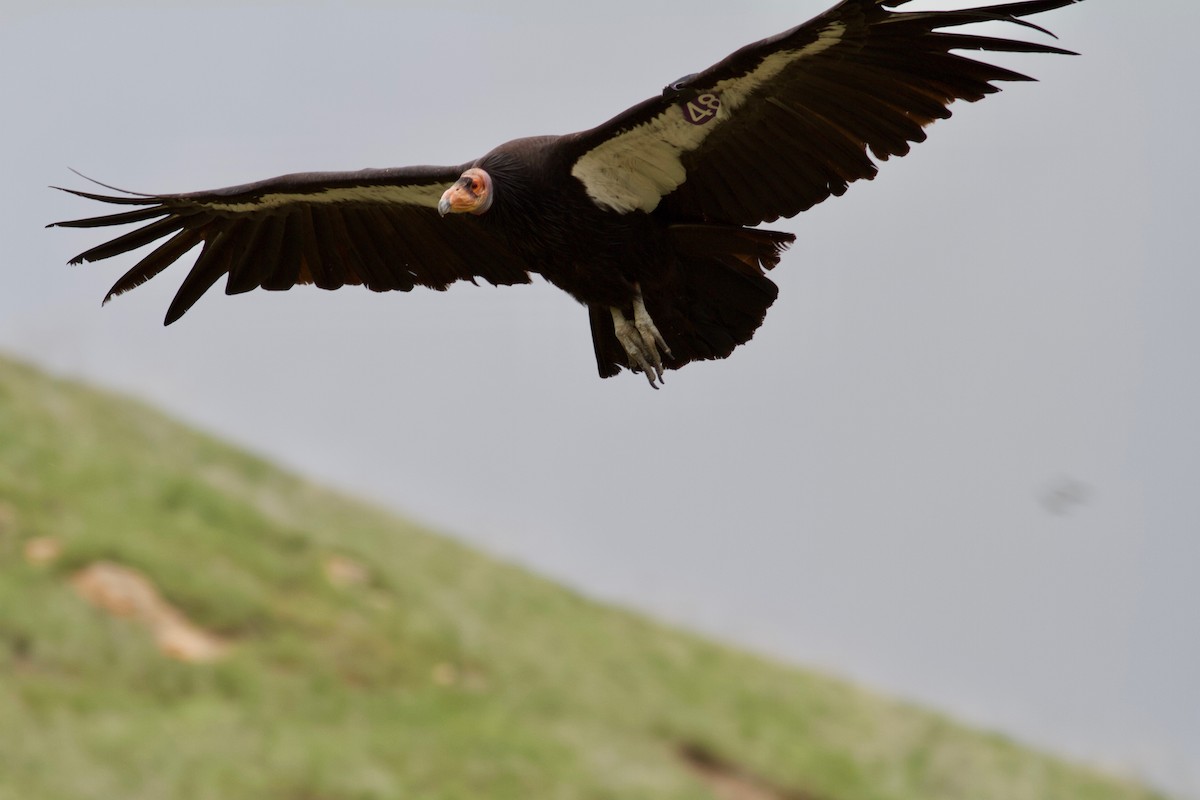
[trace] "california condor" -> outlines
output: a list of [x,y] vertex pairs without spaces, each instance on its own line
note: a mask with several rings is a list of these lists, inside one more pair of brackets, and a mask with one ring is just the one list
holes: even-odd
[[464,165],[295,174],[206,192],[155,195],[118,191],[120,196],[64,190],[128,210],[53,224],[81,228],[147,223],[75,257],[71,264],[106,259],[162,240],[113,285],[105,301],[154,277],[199,244],[200,252],[166,312],[166,325],[178,319],[223,275],[227,294],[308,284],[331,290],[352,283],[376,291],[409,290],[418,285],[443,290],[458,280],[482,279],[494,285],[528,283],[535,272],[587,305],[599,375],[610,378],[624,367],[643,374],[656,389],[665,372],[696,360],[724,358],[753,336],[778,292],[766,275],[795,236],[754,226],[797,214],[877,173],[877,161],[905,155],[935,119],[948,118],[953,100],[976,101],[999,89],[992,82],[1032,80],[1023,74],[961,56],[958,51],[1071,54],[1053,46],[948,30],[975,23],[1002,21],[1049,33],[1021,18],[1060,8],[1079,0],[1029,0],[961,10],[897,12],[909,0],[845,0],[810,22],[742,48],[708,69],[675,81],[655,96],[586,132],[513,140]]

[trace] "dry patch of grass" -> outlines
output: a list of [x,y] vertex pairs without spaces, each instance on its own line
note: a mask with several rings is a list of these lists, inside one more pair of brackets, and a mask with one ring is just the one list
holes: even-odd
[[69,580],[79,596],[95,607],[115,616],[128,618],[148,628],[161,652],[167,656],[184,662],[205,663],[217,661],[226,655],[229,645],[220,638],[194,624],[179,610],[164,600],[152,581],[137,570],[107,561],[99,561],[76,572]]

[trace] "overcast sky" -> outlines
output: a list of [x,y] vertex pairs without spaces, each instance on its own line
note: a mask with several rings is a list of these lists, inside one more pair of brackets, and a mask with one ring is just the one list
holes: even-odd
[[774,275],[782,293],[753,342],[728,360],[670,373],[660,393],[635,376],[596,378],[585,310],[548,285],[379,295],[353,289],[207,297],[169,330],[160,321],[184,271],[179,266],[101,310],[99,300],[135,258],[69,269],[66,260],[102,239],[103,231],[44,230],[45,223],[99,211],[46,185],[86,186],[68,167],[122,187],[151,192],[212,188],[293,171],[463,162],[512,137],[586,129],[744,44],[813,17],[829,0],[605,2],[581,5],[539,0],[522,3],[210,3],[6,4],[0,14],[0,270],[0,348],[58,370],[131,392],[304,472],[382,502],[586,590],[796,661],[835,672],[1200,798],[1200,608],[1193,593],[1200,567],[1199,274],[1192,240],[1198,212],[1195,150],[1198,4],[1093,0],[1037,18],[1083,58],[1009,56],[1003,61],[1042,79],[957,111],[906,159],[884,165],[879,178],[780,226],[800,237]]

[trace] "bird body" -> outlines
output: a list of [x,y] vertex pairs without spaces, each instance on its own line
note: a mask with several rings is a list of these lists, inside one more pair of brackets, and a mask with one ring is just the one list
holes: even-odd
[[138,223],[142,226],[82,253],[72,263],[104,259],[160,242],[116,282],[105,301],[154,277],[197,245],[202,248],[167,312],[166,324],[174,322],[223,276],[226,294],[311,284],[328,290],[355,283],[376,291],[445,288],[457,281],[482,279],[496,285],[526,283],[536,273],[587,306],[599,373],[606,378],[625,368],[642,373],[656,389],[665,372],[694,361],[724,358],[755,334],[778,292],[767,276],[795,236],[756,226],[797,214],[877,173],[877,162],[906,154],[932,121],[950,116],[949,104],[957,99],[974,101],[998,90],[992,82],[1030,80],[1025,75],[959,55],[962,50],[1069,53],[1054,46],[946,30],[998,20],[1045,32],[1021,18],[1068,5],[1079,0],[1035,0],[953,11],[896,12],[907,0],[845,0],[808,23],[744,47],[710,68],[673,82],[656,95],[586,132],[512,140],[467,164],[291,175],[207,192],[156,195],[71,193],[129,210],[54,224],[85,228]]

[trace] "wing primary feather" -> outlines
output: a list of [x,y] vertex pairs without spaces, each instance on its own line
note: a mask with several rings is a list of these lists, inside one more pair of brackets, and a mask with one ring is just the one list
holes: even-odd
[[756,160],[746,149],[734,148],[728,155],[728,169],[724,170],[726,182],[738,204],[737,218],[751,218],[760,193],[772,191],[771,185],[774,181],[767,171],[756,164]]
[[169,325],[176,321],[193,306],[204,293],[216,283],[228,270],[235,251],[234,246],[240,232],[237,225],[216,234],[215,238],[207,241],[195,264],[184,280],[168,308],[163,325]]
[[[980,13],[969,9],[961,12],[947,11],[925,12],[905,12],[883,22],[887,26],[903,26],[912,25],[917,26],[921,34],[926,35],[933,31],[943,28],[955,27],[986,22],[1000,22],[1012,24],[1044,34],[1056,39],[1055,34],[1039,25],[1007,14],[992,14]],[[932,23],[927,25],[920,25],[921,21]]]
[[946,13],[971,13],[988,14],[1003,17],[1006,21],[1033,24],[1021,19],[1008,19],[1029,16],[1054,10],[1074,4],[1082,0],[1025,0],[1025,2],[1019,2],[1005,3],[969,9],[965,9],[960,12],[942,12]]
[[[451,254],[446,252],[446,257],[437,259],[425,265],[419,273],[409,267],[413,272],[415,281],[420,285],[439,291],[445,291],[456,278],[460,265],[455,263]],[[437,237],[435,227],[422,217],[416,217],[403,226],[402,232],[405,240],[418,242],[418,246],[431,248],[439,252],[446,251],[445,243]],[[449,216],[444,219],[452,224],[455,217]],[[393,218],[393,229],[399,229],[396,222]]]
[[302,259],[302,235],[300,231],[303,224],[300,215],[293,213],[278,216],[281,237],[279,253],[275,264],[264,277],[261,284],[264,289],[272,291],[285,290],[297,285]]
[[376,242],[377,232],[370,231],[361,209],[347,209],[342,215],[342,221],[347,233],[348,239],[359,262],[359,270],[365,286],[372,291],[384,291],[393,287],[393,282],[390,269],[379,253],[379,246]]
[[90,262],[100,260],[124,253],[155,241],[183,228],[186,220],[175,217],[169,217],[134,230],[108,242],[88,250],[73,258],[69,263],[77,265],[85,261]]
[[1049,45],[1018,40],[957,33],[931,33],[946,50],[974,50],[992,52],[1003,52],[1049,54],[1075,56],[1076,52]]
[[261,283],[270,267],[277,262],[282,232],[281,217],[268,217],[257,223],[248,223],[249,231],[249,240],[239,246],[239,252],[231,261],[225,288],[225,295],[233,295],[246,292],[258,287]]
[[130,224],[144,221],[169,214],[171,210],[159,205],[131,211],[52,223],[46,227],[85,228],[91,228]]
[[866,153],[860,141],[846,130],[823,115],[810,108],[797,109],[774,98],[770,98],[768,102],[793,116],[807,126],[812,136],[821,138],[820,152],[827,154],[824,160],[843,180],[851,181],[866,177],[873,177],[878,169]]
[[476,273],[474,266],[462,257],[454,246],[453,236],[465,225],[473,224],[457,215],[448,215],[445,219],[446,225],[439,224],[439,219],[433,215],[418,217],[422,236],[427,238],[433,244],[440,256],[437,260],[444,282],[439,286],[432,287],[442,291],[461,276],[473,281],[473,277]]
[[161,198],[152,196],[120,197],[97,194],[69,188],[53,186],[52,188],[83,198],[110,204],[125,205],[153,205],[161,202]]
[[321,264],[319,272],[314,275],[314,284],[319,288],[327,290],[335,290],[346,284],[356,284],[361,282],[356,273],[345,249],[345,231],[339,231],[335,224],[336,215],[331,213],[314,213],[312,216],[313,230]]
[[922,27],[926,31],[983,22],[999,21],[1013,24],[1035,30],[1055,38],[1054,34],[1042,27],[1020,18],[1058,9],[1081,0],[1031,0],[1027,2],[1009,3],[982,7],[948,11],[905,12],[896,13],[883,21],[884,25],[909,25],[915,23],[931,23]]
[[[953,115],[948,105],[959,96],[960,91],[943,82],[945,72],[926,62],[913,62],[911,58],[900,57],[893,59],[884,54],[873,54],[869,60],[850,56],[845,59],[854,62],[856,71],[860,72],[865,80],[877,81],[881,95],[885,93],[888,100],[904,107],[906,115],[921,119],[923,125],[939,119],[948,119]],[[813,69],[813,75],[823,74],[829,67]],[[836,74],[829,72],[829,83],[836,83]],[[954,59],[953,55],[939,54],[941,59]],[[973,64],[979,64],[965,58],[961,61]],[[956,76],[957,80],[962,81],[964,76]]]
[[127,195],[134,195],[149,198],[153,201],[160,199],[158,196],[147,193],[133,191],[111,185],[90,177],[75,169],[68,167],[71,172],[89,182],[110,190]]
[[395,288],[401,291],[411,291],[416,285],[415,276],[409,265],[404,249],[405,239],[397,229],[386,209],[374,208],[367,213],[375,232],[376,240],[384,250],[384,259]]
[[322,243],[334,249],[341,268],[338,274],[344,284],[365,285],[367,281],[358,247],[345,223],[344,214],[340,208],[336,208],[324,216],[324,228],[332,234]]
[[743,220],[747,218],[744,208],[735,199],[736,195],[730,185],[730,181],[724,169],[715,164],[711,178],[715,191],[713,195],[707,199],[707,206],[690,209],[689,217],[704,219],[712,217],[722,220]]
[[177,233],[142,259],[112,286],[102,304],[106,304],[112,299],[146,282],[174,263],[188,251],[202,240],[202,232],[196,229],[188,229]]
[[[948,58],[966,62],[963,68],[964,76],[963,86],[964,90],[970,85],[980,93],[974,96],[967,94],[965,90],[960,98],[972,102],[981,99],[983,95],[999,92],[1000,88],[991,84],[990,81],[1023,82],[1036,82],[1035,78],[1004,68],[993,65],[988,65],[965,56],[950,54]],[[984,67],[969,76],[965,73],[975,67]]]
[[[826,93],[826,100],[841,112],[848,121],[855,126],[855,133],[867,143],[878,158],[884,160],[893,155],[904,155],[910,150],[910,142],[925,140],[926,136],[921,125],[902,111],[870,94],[860,90],[854,82],[847,81],[841,92]],[[788,127],[789,119],[782,118],[781,114],[789,116],[785,108],[778,112],[764,115],[763,124],[773,138],[779,141],[789,143],[789,149],[795,149],[799,147]]]
[[263,245],[258,254],[258,262],[255,266],[254,274],[257,285],[261,286],[276,269],[281,261],[285,244],[285,238],[289,217],[285,214],[271,216],[271,227],[268,238],[264,239]]
[[319,249],[314,226],[314,216],[311,209],[306,206],[301,206],[294,219],[299,231],[301,258],[296,279],[298,283],[317,283],[318,275],[323,276],[324,267],[321,262],[322,255]]

